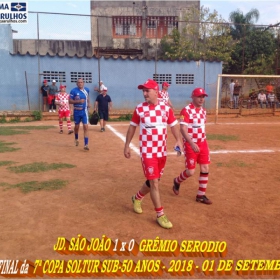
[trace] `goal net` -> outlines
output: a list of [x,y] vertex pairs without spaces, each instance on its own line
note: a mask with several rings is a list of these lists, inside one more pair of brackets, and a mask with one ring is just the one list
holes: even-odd
[[[216,123],[217,122],[218,114],[244,114],[248,115],[252,114],[260,114],[262,109],[262,113],[278,110],[280,111],[280,76],[276,75],[239,75],[219,74],[216,85],[215,112]],[[211,90],[213,90],[212,86]]]

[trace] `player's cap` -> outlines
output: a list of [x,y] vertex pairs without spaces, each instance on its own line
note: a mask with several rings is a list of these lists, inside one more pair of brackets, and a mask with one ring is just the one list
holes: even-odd
[[49,81],[45,80],[44,79],[43,83],[47,83]]
[[208,96],[203,88],[195,88],[192,93],[192,97],[206,96],[206,97]]
[[138,85],[138,89],[150,89],[159,90],[159,86],[158,86],[157,82],[151,79],[148,79],[144,84],[140,85]]
[[100,81],[100,83],[103,83],[103,81]]
[[107,92],[108,90],[106,86],[105,88],[104,86],[103,91]]
[[60,89],[65,88],[66,88],[66,85],[60,85]]
[[169,87],[171,85],[166,82],[164,82],[163,81],[162,86]]
[[56,83],[56,80],[52,80],[53,83]]

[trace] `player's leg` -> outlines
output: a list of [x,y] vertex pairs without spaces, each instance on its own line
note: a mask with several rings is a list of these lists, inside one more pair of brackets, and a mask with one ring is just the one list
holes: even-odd
[[88,115],[87,111],[85,112],[84,113],[82,121],[83,125],[84,137],[84,148],[85,150],[89,150],[88,143]]
[[205,195],[206,191],[208,182],[209,171],[210,157],[207,141],[202,142],[199,147],[200,149],[200,153],[197,161],[200,166],[199,185],[198,191],[197,192],[196,201],[199,202],[210,205],[213,202]]
[[68,134],[72,134],[73,133],[71,121],[70,116],[71,118],[71,114],[70,110],[68,110],[64,112],[64,114],[66,118],[68,133]]
[[75,144],[77,147],[79,144],[79,135],[78,137],[79,130],[81,119],[81,117],[80,112],[76,111],[74,111],[74,116],[73,114],[75,126],[74,127]]
[[104,111],[103,114],[104,117],[103,122],[103,131],[105,131],[106,122],[108,121],[109,115],[108,111]]
[[59,112],[59,126],[60,132],[62,135],[63,131],[63,116],[62,112]]
[[100,123],[100,129],[101,127],[100,131],[103,132],[104,130],[103,131],[104,125],[104,112],[103,111],[99,111]]
[[184,144],[185,164],[185,170],[182,171],[173,181],[173,192],[177,195],[179,195],[180,184],[182,183],[190,177],[195,173],[195,169],[197,160],[197,153],[194,152],[191,147],[188,143],[186,143]]

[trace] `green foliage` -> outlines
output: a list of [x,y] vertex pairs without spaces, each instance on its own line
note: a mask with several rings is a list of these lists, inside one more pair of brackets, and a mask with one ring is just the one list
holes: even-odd
[[243,161],[236,160],[232,160],[228,162],[217,162],[216,165],[218,167],[225,167],[229,168],[238,167],[242,168],[246,167],[250,167],[251,168],[256,166],[253,164],[249,164]]
[[2,115],[0,119],[0,123],[7,123],[6,116],[4,115]]
[[73,168],[76,166],[74,165],[62,163],[54,163],[50,164],[43,162],[34,162],[34,163],[17,166],[9,167],[8,169],[13,172],[16,173],[24,173],[28,172],[32,173],[43,172],[47,171],[60,169],[65,168]]
[[10,161],[0,161],[0,166],[7,166],[15,163],[16,162]]
[[127,114],[122,115],[117,118],[113,118],[111,119],[110,117],[110,121],[130,121],[132,117],[132,114],[129,113]]
[[22,121],[19,119],[21,118],[17,116],[13,118],[8,121],[10,123],[16,123]]
[[34,118],[34,120],[38,120],[37,121],[42,119],[42,112],[40,111],[33,111],[32,114]]
[[230,28],[222,18],[215,9],[211,14],[209,7],[208,9],[203,6],[199,10],[194,7],[191,8],[189,13],[185,19],[187,22],[185,27],[181,33],[175,29],[170,35],[163,38],[161,42],[161,56],[165,58],[178,59],[201,60],[199,59],[210,60],[221,60],[225,62],[230,61],[233,48],[233,43],[230,34]]
[[62,188],[67,185],[68,181],[55,179],[54,180],[44,181],[43,182],[33,181],[25,182],[17,184],[12,185],[5,183],[1,183],[0,186],[7,187],[4,189],[8,190],[7,189],[19,188],[23,193],[28,193],[33,191],[37,191],[46,190],[48,191],[61,189]]
[[238,141],[239,139],[239,137],[235,135],[231,135],[215,134],[207,134],[207,140],[217,140],[225,142],[232,141]]
[[9,146],[13,145],[17,143],[12,142],[8,142],[0,141],[0,153],[9,152],[13,152],[20,149],[21,148],[15,148]]

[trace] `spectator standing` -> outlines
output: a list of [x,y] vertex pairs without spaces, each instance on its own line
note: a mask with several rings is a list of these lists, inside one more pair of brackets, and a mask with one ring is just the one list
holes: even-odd
[[73,107],[73,114],[75,126],[74,130],[75,134],[75,145],[78,146],[79,144],[79,139],[78,135],[81,121],[83,123],[84,137],[84,150],[89,150],[88,143],[88,122],[89,124],[88,115],[88,109],[90,106],[89,93],[89,89],[86,87],[84,87],[84,82],[81,78],[77,80],[77,87],[73,88],[70,93],[70,98],[69,102],[70,104],[74,104]]
[[158,99],[164,102],[165,102],[165,104],[169,106],[173,109],[173,106],[170,100],[169,93],[168,94],[168,89],[170,86],[171,85],[166,82],[163,82],[162,85],[162,89],[163,90],[159,91],[158,95]]
[[131,156],[129,145],[135,133],[137,125],[140,126],[139,140],[141,161],[146,181],[138,192],[132,197],[133,207],[134,211],[139,214],[143,213],[141,204],[143,199],[146,194],[150,193],[151,198],[157,215],[157,223],[162,227],[167,229],[172,228],[172,224],[168,219],[164,212],[161,202],[159,190],[159,180],[163,173],[166,161],[167,151],[166,152],[167,130],[167,126],[171,126],[171,131],[176,140],[175,146],[178,146],[182,149],[181,139],[176,125],[178,122],[174,115],[172,109],[163,102],[158,99],[158,85],[154,80],[148,79],[143,85],[139,85],[138,89],[143,90],[143,95],[145,99],[145,102],[139,104],[135,109],[127,132],[124,150],[124,156],[129,159]]
[[49,112],[56,112],[56,109],[55,98],[58,92],[58,87],[56,85],[56,80],[52,80],[52,85],[49,86],[49,95],[50,99]]
[[266,95],[263,90],[261,90],[258,95],[258,99],[260,103],[261,108],[263,108],[264,102],[266,105],[266,109],[268,106],[268,102],[266,96]]
[[58,105],[59,125],[60,132],[62,135],[63,131],[63,118],[65,117],[67,122],[68,134],[69,134],[73,133],[70,117],[71,113],[70,106],[69,102],[70,96],[67,92],[66,94],[66,85],[60,85],[60,91],[56,97],[55,100],[55,104]]
[[234,88],[235,84],[234,79],[231,79],[231,82],[229,86],[230,93],[230,97],[231,107],[232,107],[233,100]]
[[108,95],[107,94],[108,89],[105,87],[104,87],[102,92],[97,97],[95,103],[94,109],[96,112],[98,108],[98,112],[100,119],[101,132],[105,132],[106,121],[107,122],[109,118],[109,112],[112,108],[112,101],[110,96]]
[[237,109],[238,107],[239,98],[241,87],[239,84],[238,80],[236,80],[234,87],[233,97],[234,105],[234,109]]
[[43,110],[44,112],[47,111],[47,105],[48,101],[49,89],[48,82],[49,81],[45,80],[44,79],[43,84],[41,87],[41,92],[43,99]]

